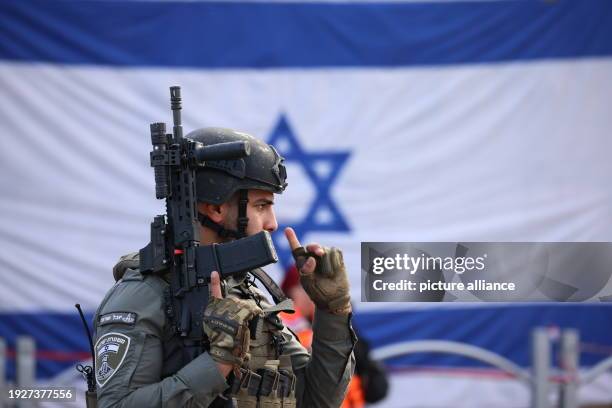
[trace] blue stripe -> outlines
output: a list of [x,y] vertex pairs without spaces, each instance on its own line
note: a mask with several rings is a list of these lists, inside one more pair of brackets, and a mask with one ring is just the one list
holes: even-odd
[[608,0],[562,0],[551,2],[540,0],[513,0],[486,2],[467,2],[363,4],[337,3],[242,3],[52,0],[5,0],[0,3],[0,59],[18,61],[120,66],[226,68],[333,67],[385,67],[482,63],[612,55],[612,2]]
[[[461,342],[484,348],[499,354],[524,367],[530,366],[530,333],[536,327],[573,328],[579,330],[581,342],[588,346],[580,357],[580,366],[591,366],[609,356],[612,339],[612,305],[572,304],[548,304],[546,305],[524,305],[508,307],[484,307],[449,309],[430,309],[411,311],[361,313],[355,316],[355,322],[360,336],[368,340],[374,348],[401,342],[431,339]],[[424,353],[390,359],[386,362],[392,366],[412,366],[469,367],[486,367],[482,362],[455,356]]]
[[[18,336],[30,336],[34,338],[37,350],[67,352],[90,352],[86,332],[76,310],[72,313],[0,313],[0,337],[5,340],[9,349],[14,350]],[[75,362],[64,362],[44,360],[38,360],[37,365],[37,378],[48,378],[69,367],[73,366]],[[12,358],[7,365],[7,378],[14,381],[15,375],[15,362]],[[93,319],[93,314],[87,314],[86,318],[92,330],[91,323]]]
[[[555,326],[561,328],[575,328],[579,330],[582,342],[601,347],[605,353],[612,343],[612,306],[581,304],[567,304],[549,305],[501,307],[497,306],[460,309],[434,309],[394,312],[377,312],[357,313],[353,318],[360,337],[368,340],[373,348],[405,341],[429,339],[458,341],[481,347],[500,354],[524,367],[529,366],[529,333],[536,326]],[[77,312],[68,314],[54,313],[0,313],[0,336],[6,339],[9,348],[14,348],[16,339],[20,334],[34,337],[38,350],[75,352],[89,352],[88,342]],[[387,362],[392,366],[482,367],[482,363],[453,356],[421,354],[392,359]],[[75,362],[59,362],[40,360],[37,365],[39,378],[47,378],[71,366]],[[585,352],[580,357],[581,366],[591,366],[605,358],[606,354]],[[14,361],[9,361],[7,373],[9,379],[14,379],[15,372]],[[88,314],[87,320],[92,321],[92,315]]]

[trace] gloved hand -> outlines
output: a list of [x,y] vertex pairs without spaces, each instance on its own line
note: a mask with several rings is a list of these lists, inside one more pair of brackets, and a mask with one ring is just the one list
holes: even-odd
[[[249,322],[254,318],[262,314],[262,310],[252,302],[231,298],[224,298],[211,292],[208,304],[204,312],[203,329],[210,342],[210,348],[209,353],[213,359],[219,363],[240,366],[249,358],[250,337]],[[215,285],[211,281],[211,287]]]
[[345,315],[351,313],[350,292],[348,278],[343,260],[342,252],[337,248],[328,248],[315,244],[310,244],[305,248],[301,246],[292,228],[286,228],[285,233],[290,245],[300,276],[300,281],[305,291],[318,308],[336,314]]

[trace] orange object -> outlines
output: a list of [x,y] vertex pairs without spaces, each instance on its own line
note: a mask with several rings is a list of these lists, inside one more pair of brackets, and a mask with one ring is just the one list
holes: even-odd
[[354,375],[352,378],[348,388],[347,394],[340,408],[361,408],[365,407],[364,393],[362,386],[362,381],[358,375]]
[[[284,324],[296,334],[300,343],[310,351],[312,346],[313,334],[312,327],[310,321],[307,319],[296,309],[294,314],[281,313],[279,314]],[[365,401],[362,386],[362,382],[359,376],[355,375],[354,374],[349,384],[346,396],[340,408],[361,408],[365,407]]]
[[284,313],[284,312],[279,314],[284,324],[296,334],[300,343],[310,351],[311,349],[313,337],[313,333],[310,321],[303,316],[297,308],[293,314]]

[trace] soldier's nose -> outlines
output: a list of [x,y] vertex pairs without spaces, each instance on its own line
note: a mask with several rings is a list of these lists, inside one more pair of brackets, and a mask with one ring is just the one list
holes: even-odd
[[264,227],[268,232],[272,233],[278,229],[278,224],[275,215],[272,215],[269,219],[265,227]]

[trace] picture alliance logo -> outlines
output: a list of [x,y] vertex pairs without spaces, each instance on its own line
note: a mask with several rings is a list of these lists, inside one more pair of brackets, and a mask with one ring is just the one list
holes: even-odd
[[475,257],[439,257],[429,256],[424,253],[417,257],[406,254],[397,254],[393,257],[374,257],[372,261],[371,273],[378,275],[382,274],[386,271],[396,270],[404,270],[413,275],[418,271],[451,271],[458,274],[462,274],[467,271],[482,271],[486,267],[485,262],[487,258],[486,253],[481,256]]

